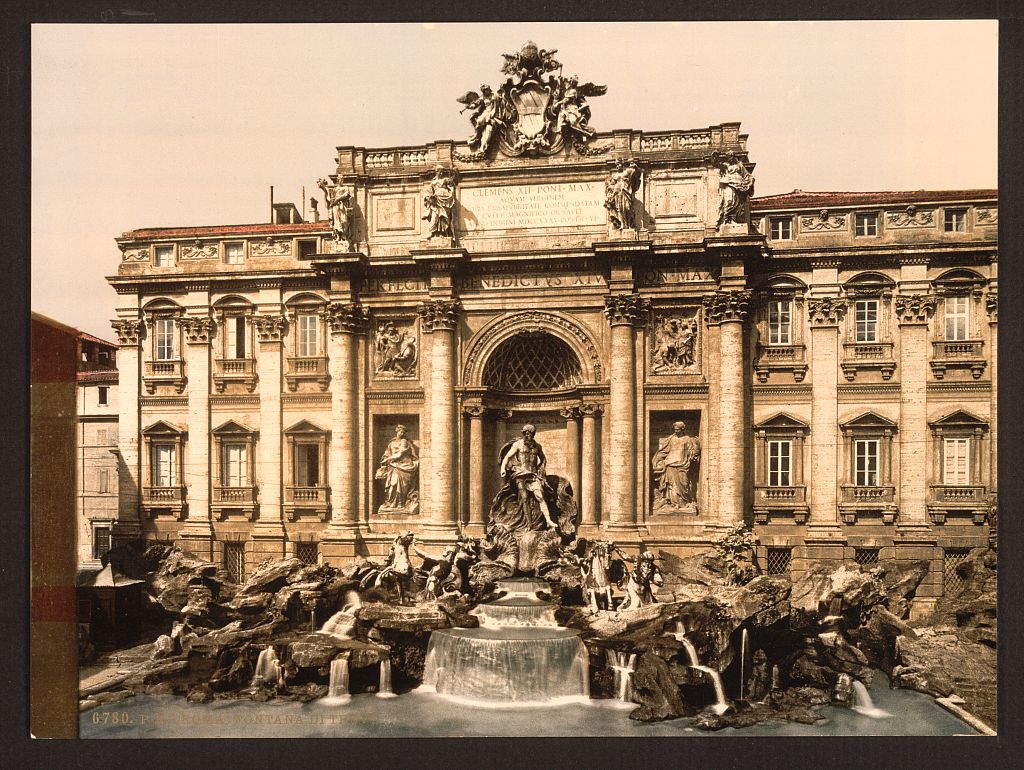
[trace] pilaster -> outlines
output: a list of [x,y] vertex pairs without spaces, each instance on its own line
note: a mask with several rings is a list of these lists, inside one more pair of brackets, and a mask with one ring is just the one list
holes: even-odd
[[286,323],[278,301],[268,303],[261,301],[259,314],[253,317],[257,341],[258,386],[260,399],[260,440],[258,445],[256,462],[259,469],[259,499],[258,516],[252,532],[255,561],[284,554],[282,454],[283,422],[281,393],[283,385],[283,341]]
[[807,308],[811,329],[811,358],[812,412],[810,438],[811,452],[810,512],[808,526],[808,540],[821,543],[841,536],[838,518],[839,455],[841,444],[839,437],[838,394],[839,340],[840,326],[848,305],[836,296],[819,296],[808,301]]
[[597,525],[600,505],[599,488],[599,472],[602,464],[600,454],[600,445],[598,437],[598,417],[603,409],[600,405],[592,403],[584,403],[579,408],[582,418],[582,448],[580,501],[581,505],[581,524],[586,525]]
[[136,317],[117,319],[111,323],[117,334],[119,348],[117,354],[118,380],[118,517],[114,527],[113,537],[119,540],[131,539],[141,534],[140,507],[141,475],[139,402],[141,379],[141,358],[140,343],[144,330],[144,323]]
[[469,419],[469,492],[468,501],[469,509],[467,519],[470,526],[483,528],[485,512],[484,477],[485,463],[484,454],[483,421],[486,410],[480,404],[466,405],[463,411]]
[[186,316],[179,320],[185,337],[188,408],[186,422],[189,439],[186,446],[182,474],[186,488],[187,512],[185,523],[178,536],[186,549],[212,559],[212,544],[213,536],[210,512],[210,499],[211,487],[209,390],[210,386],[210,341],[215,325],[212,318],[205,316]]

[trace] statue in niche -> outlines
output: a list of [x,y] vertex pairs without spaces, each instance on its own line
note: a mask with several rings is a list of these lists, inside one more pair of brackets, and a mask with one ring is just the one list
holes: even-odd
[[749,198],[753,193],[754,185],[754,178],[739,159],[734,155],[730,155],[720,164],[720,201],[718,229],[727,224],[743,224],[747,217],[747,205]]
[[350,251],[354,249],[352,227],[354,216],[354,205],[352,199],[352,191],[347,188],[336,186],[331,188],[327,180],[322,178],[317,181],[325,197],[325,203],[336,241],[343,244],[345,250]]
[[697,330],[697,322],[695,317],[668,316],[660,319],[655,328],[650,370],[655,374],[662,374],[680,372],[694,366],[695,362],[694,354]]
[[635,229],[636,224],[634,208],[635,204],[635,193],[639,186],[640,180],[638,167],[632,160],[624,165],[620,159],[616,164],[615,169],[607,179],[605,185],[605,207],[609,213],[609,218],[613,227],[620,230],[627,229]]
[[695,478],[700,455],[700,444],[698,439],[685,434],[685,423],[677,420],[673,425],[673,434],[659,440],[659,447],[652,459],[653,475],[655,483],[654,511],[678,511],[690,509],[695,502]]
[[416,338],[410,329],[399,329],[394,322],[389,320],[378,326],[375,336],[375,348],[377,352],[377,363],[375,369],[375,375],[387,374],[397,376],[410,376],[414,374],[417,360]]
[[430,229],[429,238],[444,238],[454,243],[455,235],[453,214],[455,202],[456,173],[454,169],[441,166],[436,166],[434,177],[430,180],[424,193],[423,201],[426,212],[421,219],[427,221]]
[[407,428],[400,424],[395,427],[395,436],[387,445],[375,475],[376,479],[384,482],[384,503],[379,507],[380,512],[402,511],[412,514],[418,513],[418,501],[417,478],[419,463],[418,451],[414,442],[407,438]]
[[499,522],[513,530],[524,529],[533,530],[542,528],[541,516],[547,528],[555,529],[557,525],[552,518],[544,494],[546,484],[546,459],[542,447],[535,439],[536,427],[528,424],[523,427],[522,436],[503,447],[501,454],[500,474],[506,486],[515,491],[515,505],[511,511],[505,510]]

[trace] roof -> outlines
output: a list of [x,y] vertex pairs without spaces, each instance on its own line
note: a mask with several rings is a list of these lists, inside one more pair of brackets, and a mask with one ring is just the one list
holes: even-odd
[[988,199],[996,199],[999,192],[995,189],[969,189],[931,191],[925,190],[905,191],[851,192],[834,191],[817,192],[798,190],[776,195],[751,198],[751,210],[766,210],[780,208],[822,207],[852,205],[906,204],[915,203]]
[[66,333],[77,335],[79,333],[77,329],[61,322],[55,320],[36,311],[31,311],[31,315],[32,321],[42,324],[60,331]]
[[105,382],[118,383],[118,369],[107,369],[105,370],[83,371],[77,372],[77,380],[79,383],[100,382]]
[[83,340],[100,344],[109,347],[114,348],[118,347],[116,343],[113,343],[94,336],[84,331],[79,331],[78,334],[79,338]]
[[190,236],[211,236],[229,234],[268,235],[277,233],[298,231],[321,232],[330,231],[330,222],[326,219],[319,222],[306,222],[286,224],[257,223],[253,224],[221,225],[186,227],[163,227],[135,229],[123,233],[121,237],[126,239],[137,238],[157,239]]
[[119,587],[137,584],[144,582],[140,580],[130,578],[113,572],[112,567],[109,563],[98,571],[81,570],[76,577],[76,586],[81,587]]

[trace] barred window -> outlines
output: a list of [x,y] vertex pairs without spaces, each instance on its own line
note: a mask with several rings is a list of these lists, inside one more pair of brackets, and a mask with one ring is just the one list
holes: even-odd
[[572,349],[562,340],[543,332],[523,332],[505,341],[492,353],[484,369],[483,380],[488,387],[505,392],[557,390],[575,387],[582,379],[579,361]]
[[875,565],[879,563],[879,548],[855,548],[854,560],[857,564],[866,566],[869,565]]
[[224,567],[230,576],[233,582],[240,583],[244,581],[245,571],[245,562],[244,543],[225,543],[224,548]]
[[944,587],[944,595],[949,596],[959,593],[962,589],[964,585],[964,579],[957,573],[956,569],[967,557],[970,550],[966,548],[949,548],[944,550],[943,563],[944,577],[943,581]]
[[318,560],[318,542],[299,542],[295,543],[295,555],[299,560],[305,564],[312,565],[316,564]]
[[111,549],[111,528],[108,526],[96,526],[93,530],[93,559],[102,559]]
[[770,575],[780,575],[789,573],[792,554],[792,549],[787,547],[770,547],[767,549],[766,562],[766,572]]

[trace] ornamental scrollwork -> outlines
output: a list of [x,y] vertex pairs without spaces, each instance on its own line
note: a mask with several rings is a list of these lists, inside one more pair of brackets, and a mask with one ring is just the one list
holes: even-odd
[[800,226],[803,231],[814,232],[837,230],[846,227],[846,217],[841,215],[832,216],[827,209],[822,209],[817,216],[803,216],[800,220]]
[[249,245],[250,251],[254,256],[285,256],[290,254],[291,250],[290,241],[280,240],[276,240],[268,236],[262,240],[251,241]]
[[198,240],[191,244],[183,244],[179,247],[180,253],[182,259],[214,259],[218,256],[217,244],[205,244]]
[[934,210],[918,210],[915,206],[911,205],[901,212],[887,212],[886,217],[887,226],[894,228],[928,227],[934,224]]

